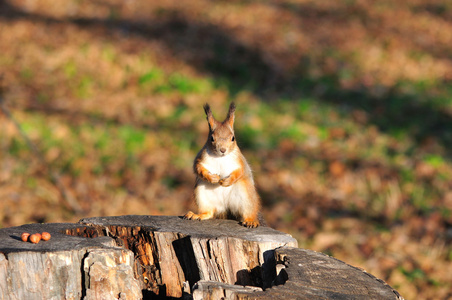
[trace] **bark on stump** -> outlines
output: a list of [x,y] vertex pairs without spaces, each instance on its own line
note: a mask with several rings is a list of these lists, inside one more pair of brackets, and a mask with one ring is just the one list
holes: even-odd
[[[50,224],[32,224],[0,230],[0,299],[143,299],[171,298],[202,299],[271,299],[323,299],[327,298],[342,299],[403,299],[392,288],[371,275],[328,256],[308,250],[295,248],[298,242],[290,236],[267,227],[248,229],[230,220],[209,220],[200,222],[165,216],[121,216],[83,219],[77,224],[66,223]],[[44,231],[51,232],[51,240],[33,244],[21,241],[20,237],[23,232],[35,233]]]

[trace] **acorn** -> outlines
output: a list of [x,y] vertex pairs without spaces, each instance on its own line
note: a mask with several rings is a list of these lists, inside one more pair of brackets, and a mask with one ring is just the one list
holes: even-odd
[[42,232],[41,235],[42,240],[46,241],[50,240],[51,236],[51,234],[47,232]]
[[30,235],[30,233],[24,232],[23,234],[22,232],[21,239],[23,242],[27,242]]

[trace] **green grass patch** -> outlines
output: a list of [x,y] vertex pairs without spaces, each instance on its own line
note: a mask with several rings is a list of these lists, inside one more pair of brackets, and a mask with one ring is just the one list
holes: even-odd
[[279,136],[280,140],[281,139],[287,138],[295,141],[300,142],[306,139],[306,135],[301,131],[297,123],[295,123],[282,130],[281,134]]
[[116,52],[113,46],[114,45],[106,44],[102,49],[101,55],[103,59],[109,62],[113,62],[116,58]]
[[425,156],[423,160],[426,163],[435,168],[439,168],[441,166],[445,163],[444,159],[442,156],[433,154],[428,154],[430,155]]
[[237,142],[239,146],[241,148],[254,150],[259,148],[258,137],[260,134],[259,130],[254,129],[248,125],[246,125],[242,127],[241,126],[240,130],[235,130],[235,134],[237,137]]
[[122,140],[125,145],[125,150],[126,148],[127,153],[135,153],[138,149],[143,148],[144,143],[145,141],[146,133],[144,130],[140,130],[135,128],[131,126],[123,126],[119,128],[118,133],[118,137]]
[[410,281],[412,282],[416,280],[424,280],[426,277],[426,275],[424,271],[418,268],[416,268],[412,270],[406,270],[405,268],[401,267],[399,267],[400,272]]
[[76,94],[79,98],[83,99],[87,99],[91,97],[93,93],[92,94],[93,87],[95,83],[95,80],[90,76],[84,75],[80,80],[77,86],[76,90]]
[[10,141],[8,149],[8,151],[11,155],[15,156],[19,156],[21,152],[27,149],[28,148],[25,142],[21,138],[17,137],[13,137]]
[[198,82],[187,77],[181,74],[176,73],[171,75],[168,79],[168,81],[172,89],[174,89],[182,94],[186,94],[195,92],[199,92],[200,88],[199,87],[199,82]]
[[72,79],[77,75],[78,71],[78,69],[76,64],[74,61],[70,60],[70,61],[66,63],[63,67],[63,71],[66,76],[68,79]]
[[29,80],[33,79],[34,75],[33,71],[31,69],[25,68],[23,69],[22,69],[20,74],[21,78],[25,81],[31,81]]
[[211,88],[212,84],[209,80],[193,78],[176,72],[168,75],[161,70],[154,67],[140,76],[138,79],[138,83],[140,87],[145,93],[154,94],[165,94],[178,93],[182,95],[201,93],[208,92]]
[[162,80],[163,76],[163,72],[161,70],[157,69],[153,68],[155,69],[152,69],[140,76],[138,80],[139,85],[142,86],[148,85],[157,81],[158,81]]

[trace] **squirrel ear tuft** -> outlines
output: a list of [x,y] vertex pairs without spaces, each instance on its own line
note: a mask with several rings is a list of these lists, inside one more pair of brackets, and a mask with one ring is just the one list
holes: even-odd
[[206,114],[208,116],[212,114],[210,106],[208,103],[205,103],[203,107]]
[[216,123],[214,117],[213,117],[211,109],[208,103],[205,103],[205,105],[203,107],[207,117],[207,119],[209,126],[210,130],[213,131],[215,129],[216,125]]
[[225,120],[225,122],[228,122],[231,128],[233,128],[235,115],[234,115],[236,107],[235,103],[233,102],[231,102],[227,116]]

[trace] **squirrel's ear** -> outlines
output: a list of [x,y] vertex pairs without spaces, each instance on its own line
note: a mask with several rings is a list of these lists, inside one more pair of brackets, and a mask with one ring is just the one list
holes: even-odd
[[234,115],[236,107],[234,102],[231,102],[230,107],[229,105],[229,109],[225,122],[227,122],[230,126],[232,129],[234,124],[235,115]]
[[208,123],[209,125],[210,130],[213,131],[215,129],[216,125],[215,119],[214,118],[212,114],[211,108],[210,108],[209,104],[206,103],[204,106],[204,110],[206,114]]

